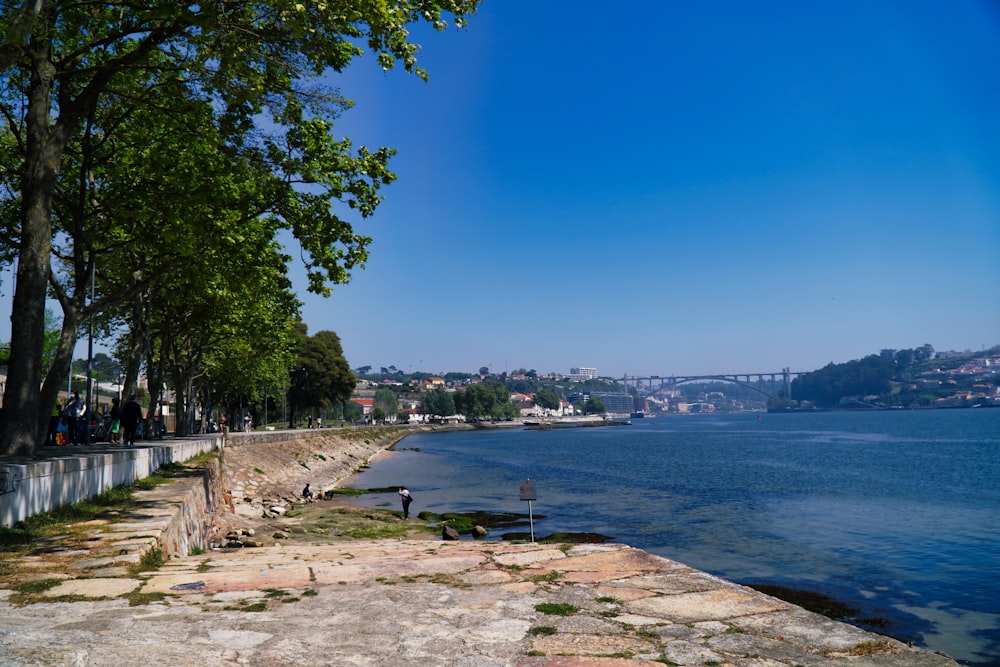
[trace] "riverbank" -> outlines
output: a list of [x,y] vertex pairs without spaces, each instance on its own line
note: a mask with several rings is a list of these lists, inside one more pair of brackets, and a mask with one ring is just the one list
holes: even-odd
[[[753,590],[626,545],[553,545],[435,540],[419,520],[404,521],[392,512],[343,506],[335,501],[300,502],[291,497],[268,507],[253,535],[260,548],[195,550],[185,557],[168,557],[158,549],[153,524],[184,490],[203,484],[203,475],[176,479],[109,510],[107,517],[82,520],[0,562],[0,657],[8,665],[132,665],[155,659],[181,667],[312,664],[407,667],[443,665],[538,667],[625,667],[670,664],[694,667],[709,664],[767,667],[818,665],[952,667],[950,658],[829,620]],[[386,433],[381,439],[341,437],[339,449],[326,434],[301,436],[226,444],[223,482],[238,469],[258,476],[251,504],[294,490],[304,475],[333,480],[352,463],[363,466],[404,434]],[[121,562],[124,543],[142,543],[146,550],[131,563]],[[403,532],[378,539],[355,536],[358,529]]]

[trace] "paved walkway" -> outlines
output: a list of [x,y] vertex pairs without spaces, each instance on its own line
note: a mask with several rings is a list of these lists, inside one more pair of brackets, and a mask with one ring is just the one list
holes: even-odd
[[[124,666],[154,664],[175,667],[314,665],[382,667],[627,667],[669,664],[686,666],[781,667],[825,665],[860,667],[948,667],[956,665],[950,658],[854,628],[659,556],[622,545],[560,546],[495,542],[416,540],[358,540],[312,545],[289,543],[270,535],[255,536],[265,547],[213,551],[169,560],[159,568],[142,574],[131,568],[154,547],[171,514],[166,510],[187,481],[140,493],[143,511],[120,523],[101,522],[77,527],[79,535],[54,538],[17,563],[0,563],[0,573],[16,571],[0,585],[0,665]],[[48,581],[42,602],[19,606],[17,583]]]

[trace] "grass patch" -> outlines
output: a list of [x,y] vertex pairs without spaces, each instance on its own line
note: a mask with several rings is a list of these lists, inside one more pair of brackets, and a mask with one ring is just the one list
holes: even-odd
[[55,587],[61,583],[62,579],[49,578],[51,579],[43,579],[21,583],[15,586],[13,590],[16,594],[26,596],[43,593]]
[[260,475],[266,475],[266,473],[262,470],[260,468],[254,467],[253,470],[256,473]]
[[156,602],[162,601],[166,598],[166,594],[162,592],[156,592],[144,593],[137,589],[128,595],[129,606],[144,606]]
[[324,492],[325,495],[336,496],[338,495],[343,496],[357,496],[366,494],[368,491],[361,489],[348,488],[336,488],[328,490]]
[[129,567],[130,576],[136,576],[145,572],[155,571],[162,567],[164,563],[163,554],[161,548],[153,548],[146,552],[142,557],[140,562]]
[[563,575],[563,573],[558,571],[552,571],[547,573],[533,575],[528,578],[530,581],[538,583],[550,582],[554,582],[560,579]]
[[556,628],[551,626],[536,626],[529,629],[527,633],[532,636],[543,636],[554,635],[558,632]]
[[595,602],[607,604],[621,604],[621,601],[613,597],[609,596],[600,596],[595,598]]
[[535,605],[534,609],[540,613],[548,615],[569,616],[578,612],[580,610],[575,605],[564,603],[541,603]]
[[870,656],[878,654],[893,653],[898,653],[898,649],[884,640],[870,640],[861,642],[847,651],[848,655],[855,656]]

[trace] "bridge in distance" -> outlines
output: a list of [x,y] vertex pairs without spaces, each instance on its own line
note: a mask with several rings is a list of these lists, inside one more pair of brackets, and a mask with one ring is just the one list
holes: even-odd
[[691,382],[727,382],[743,386],[772,398],[791,398],[791,382],[793,378],[805,374],[801,372],[793,372],[787,367],[780,371],[757,373],[728,373],[708,375],[626,375],[621,378],[599,378],[605,381],[619,383],[626,387],[647,388],[647,394],[652,395],[667,389],[674,389],[679,384]]

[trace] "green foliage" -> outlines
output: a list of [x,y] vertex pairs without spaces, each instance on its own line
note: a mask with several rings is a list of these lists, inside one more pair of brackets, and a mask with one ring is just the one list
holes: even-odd
[[797,377],[792,383],[792,396],[799,401],[810,401],[823,408],[833,407],[839,404],[842,398],[853,396],[859,397],[887,393],[891,387],[890,382],[897,370],[893,361],[878,355],[870,355],[862,359],[840,364],[830,364],[819,370]]
[[423,410],[425,414],[442,417],[456,414],[456,407],[453,395],[445,390],[440,388],[436,388],[427,393],[423,402]]
[[472,385],[466,389],[455,392],[454,401],[457,412],[472,420],[485,419],[502,419],[508,417],[515,417],[519,415],[519,409],[509,399],[510,394],[500,381],[488,381],[483,383]]
[[[26,306],[12,331],[7,409],[1,414],[7,452],[31,453],[60,380],[65,377],[79,327],[94,313],[101,331],[130,327],[132,336],[121,347],[133,383],[143,362],[155,388],[170,375],[179,393],[216,362],[208,356],[255,359],[252,347],[241,350],[230,334],[235,329],[267,351],[271,336],[258,337],[259,331],[279,331],[297,305],[288,288],[283,265],[289,260],[272,241],[283,230],[296,241],[311,291],[326,295],[365,263],[371,238],[354,230],[359,220],[372,216],[382,199],[381,188],[396,179],[388,167],[393,149],[357,147],[334,135],[333,121],[353,103],[323,86],[325,78],[369,50],[383,70],[396,66],[425,79],[409,24],[428,23],[436,30],[463,25],[479,0],[404,0],[389,3],[346,0],[331,10],[324,5],[277,0],[253,0],[238,3],[112,2],[95,5],[51,0],[8,7],[0,16],[1,60],[7,85],[0,89],[0,110],[7,121],[0,132],[0,261],[21,257],[15,298]],[[63,311],[61,338],[42,391],[37,386],[43,371],[44,303],[50,289]],[[96,274],[97,300],[89,302],[90,277]],[[269,274],[263,282],[250,265],[255,261]]]
[[311,337],[306,335],[306,326],[299,322],[296,326],[297,344],[297,355],[288,394],[290,413],[290,424],[294,424],[296,413],[308,408],[327,408],[333,405],[347,402],[356,384],[356,380],[344,356],[339,337],[333,331],[320,331]]
[[586,414],[601,414],[606,412],[607,410],[605,403],[600,397],[590,397],[585,403],[583,407],[583,412]]
[[397,398],[393,391],[385,387],[381,387],[375,390],[374,399],[374,408],[381,409],[384,415],[396,413],[399,406]]
[[528,634],[532,636],[541,636],[554,635],[558,632],[556,628],[551,626],[535,626],[528,629]]
[[538,406],[548,410],[557,410],[561,404],[559,397],[550,391],[544,389],[539,391],[535,394],[534,403]]

